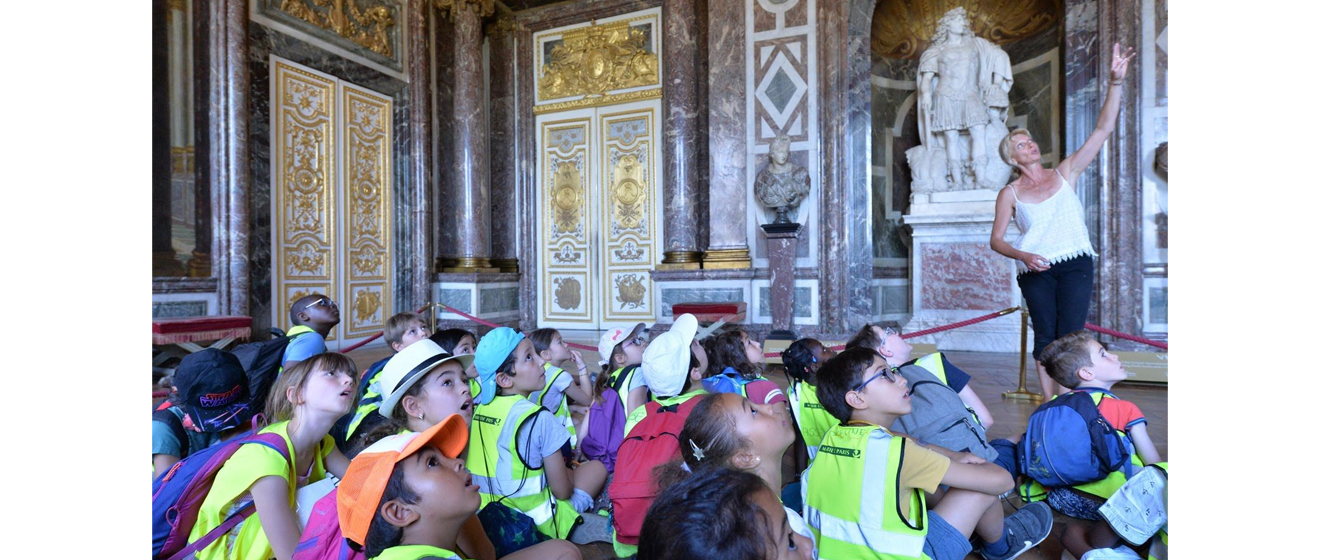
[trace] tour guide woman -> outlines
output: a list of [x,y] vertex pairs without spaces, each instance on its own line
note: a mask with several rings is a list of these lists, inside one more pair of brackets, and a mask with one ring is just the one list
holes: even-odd
[[[1042,350],[1057,337],[1084,328],[1094,277],[1093,257],[1098,255],[1089,240],[1082,207],[1073,185],[1077,178],[1094,159],[1114,129],[1129,61],[1135,54],[1130,48],[1124,54],[1116,42],[1113,47],[1109,89],[1095,129],[1082,146],[1052,170],[1041,165],[1039,148],[1026,129],[1013,130],[1000,144],[1000,157],[1020,175],[998,193],[990,244],[994,251],[1018,261],[1018,283],[1029,310],[1035,335],[1033,351],[1045,401],[1063,391],[1048,376],[1039,361]],[[1014,246],[1004,240],[1010,218],[1014,218],[1021,235]]]

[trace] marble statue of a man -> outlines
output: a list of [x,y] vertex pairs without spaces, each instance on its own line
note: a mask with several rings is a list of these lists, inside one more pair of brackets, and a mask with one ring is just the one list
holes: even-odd
[[789,223],[787,212],[797,208],[807,198],[810,187],[810,178],[805,168],[788,161],[790,144],[787,136],[779,135],[770,145],[768,164],[757,174],[754,186],[754,193],[758,201],[763,207],[776,213],[775,223]]
[[[1007,131],[1004,124],[1008,108],[1007,93],[1013,84],[1009,58],[1003,50],[989,41],[975,36],[970,29],[965,10],[960,7],[949,11],[941,18],[931,45],[920,57],[918,68],[918,124],[921,146],[908,152],[914,171],[914,191],[935,191],[983,188],[999,189],[1007,179],[1008,168],[990,153]],[[935,161],[941,151],[944,161]]]

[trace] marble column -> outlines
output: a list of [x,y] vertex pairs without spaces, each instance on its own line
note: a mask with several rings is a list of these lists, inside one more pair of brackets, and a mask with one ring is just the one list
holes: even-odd
[[[1134,57],[1130,63],[1115,131],[1102,151],[1099,163],[1103,170],[1100,175],[1099,202],[1101,218],[1095,280],[1100,290],[1096,320],[1099,325],[1128,333],[1141,334],[1143,330],[1142,263],[1142,173],[1141,125],[1143,121],[1141,57]],[[1096,70],[1101,86],[1099,100],[1103,103],[1103,93],[1108,91],[1108,71],[1114,43],[1136,47],[1141,45],[1141,20],[1142,0],[1116,0],[1112,2],[1098,2],[1098,32]],[[1132,346],[1124,341],[1120,346],[1149,350],[1143,346]],[[1071,123],[1076,126],[1095,126],[1091,123]]]
[[491,219],[489,168],[489,150],[485,103],[485,92],[482,68],[482,48],[483,32],[481,18],[493,13],[493,1],[452,0],[443,11],[453,21],[453,102],[450,117],[452,121],[452,150],[440,166],[449,169],[453,179],[453,196],[446,209],[458,219],[455,242],[456,264],[443,270],[447,272],[498,272],[491,265],[490,223]]
[[703,258],[703,269],[743,269],[751,267],[746,227],[747,189],[746,68],[746,10],[748,6],[744,0],[709,0],[708,76],[710,204],[709,221],[709,246]]
[[835,2],[819,1],[817,19],[820,55],[820,142],[822,211],[821,292],[820,301],[822,331],[852,333],[870,321],[872,315],[869,283],[872,276],[871,199],[871,131],[870,46],[871,26],[876,0],[851,0]]
[[665,236],[664,257],[658,269],[700,269],[700,252],[697,237],[698,230],[697,215],[699,149],[698,102],[697,46],[696,39],[697,19],[696,0],[665,0],[662,8],[664,79],[663,116],[664,120],[664,230]]
[[169,44],[166,0],[153,0],[152,5],[152,214],[152,227],[153,277],[177,277],[185,275],[183,265],[177,260],[172,241],[171,193],[172,173],[170,142],[171,134],[170,123]]
[[212,268],[217,279],[219,314],[250,315],[250,233],[248,125],[248,100],[250,80],[247,61],[248,49],[248,3],[244,0],[212,0],[196,3],[194,13],[194,68],[196,104],[196,159],[198,183],[208,185],[213,215],[221,217],[213,222],[212,255],[216,262]]
[[517,226],[521,221],[517,215],[516,190],[518,158],[515,137],[514,89],[515,85],[514,33],[517,27],[511,17],[503,16],[486,28],[490,42],[490,98],[491,102],[490,129],[491,247],[491,264],[504,272],[519,272]]
[[429,300],[430,289],[429,266],[435,254],[431,225],[432,209],[429,198],[433,187],[429,177],[435,163],[431,149],[431,82],[429,44],[431,21],[430,0],[408,0],[407,54],[410,80],[408,85],[410,141],[409,150],[412,156],[407,168],[411,211],[406,226],[417,234],[406,237],[402,257],[411,269],[411,293],[415,295],[406,307],[411,307],[416,301]]

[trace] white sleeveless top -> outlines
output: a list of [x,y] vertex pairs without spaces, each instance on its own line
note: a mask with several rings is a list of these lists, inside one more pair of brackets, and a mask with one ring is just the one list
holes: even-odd
[[[1015,199],[1015,221],[1021,235],[1013,246],[1018,250],[1037,254],[1044,258],[1052,265],[1076,257],[1088,255],[1096,258],[1097,254],[1092,246],[1084,220],[1084,211],[1075,190],[1060,174],[1062,185],[1051,197],[1039,203],[1028,203],[1017,199],[1015,187],[1010,186]],[[1020,259],[1017,263],[1019,274],[1029,271]]]

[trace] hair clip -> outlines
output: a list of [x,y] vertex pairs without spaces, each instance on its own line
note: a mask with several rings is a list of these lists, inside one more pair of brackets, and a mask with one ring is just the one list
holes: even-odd
[[695,458],[699,461],[703,460],[705,456],[704,452],[693,440],[689,439],[689,443],[693,450],[693,454]]

